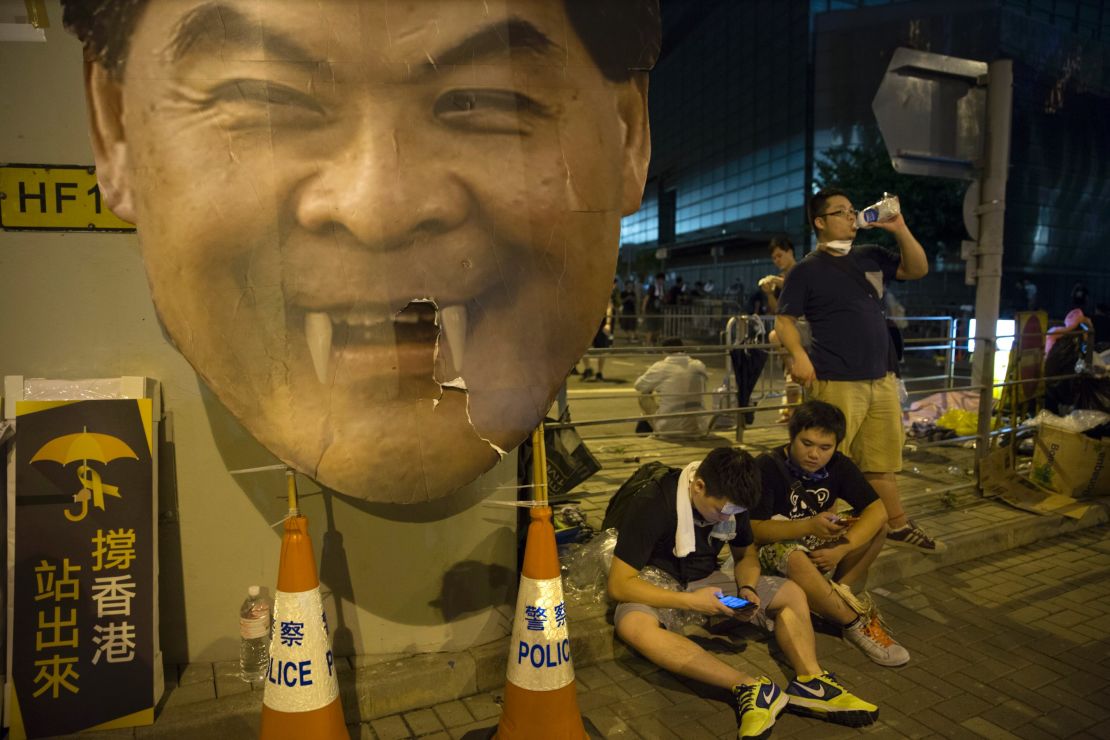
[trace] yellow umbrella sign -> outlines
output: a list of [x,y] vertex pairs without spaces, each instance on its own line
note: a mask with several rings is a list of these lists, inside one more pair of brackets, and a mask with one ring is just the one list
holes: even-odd
[[154,678],[161,675],[156,626],[157,592],[154,571],[157,562],[154,403],[150,398],[52,401],[34,400],[15,402],[19,434],[9,495],[15,506],[8,546],[14,547],[11,568],[9,693],[4,703],[11,720],[11,738],[70,736],[91,728],[119,728],[152,723],[159,696]]
[[76,461],[82,461],[76,472],[82,487],[74,496],[74,502],[82,505],[79,512],[64,511],[65,517],[74,523],[86,518],[90,499],[98,509],[105,510],[105,496],[121,498],[118,487],[102,482],[100,474],[88,465],[89,461],[105,464],[123,458],[139,460],[138,456],[125,442],[114,436],[100,433],[90,432],[86,428],[80,433],[72,433],[58,437],[44,444],[32,457],[30,462],[51,461],[59,463],[64,466]]

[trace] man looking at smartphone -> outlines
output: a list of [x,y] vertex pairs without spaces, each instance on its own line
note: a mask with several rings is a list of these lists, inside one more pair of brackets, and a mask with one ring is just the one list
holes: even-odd
[[[859,598],[851,590],[864,584],[868,569],[884,545],[886,508],[857,466],[846,456],[835,450],[845,435],[845,416],[835,405],[813,399],[798,407],[789,422],[790,444],[759,456],[757,460],[763,492],[750,518],[763,572],[786,577],[802,588],[814,613],[843,627],[844,638],[881,666],[900,666],[909,661],[909,653],[886,632],[876,607],[865,593]],[[851,506],[853,516],[837,514],[840,500]]]
[[[648,484],[631,499],[621,520],[608,581],[608,593],[618,604],[613,617],[616,635],[652,662],[669,671],[732,691],[740,710],[738,738],[766,737],[784,708],[853,727],[871,724],[878,715],[878,708],[854,696],[819,666],[807,601],[800,587],[782,578],[761,576],[748,514],[760,498],[759,470],[750,454],[731,448],[718,448],[680,471],[676,469]],[[708,616],[733,617],[772,631],[797,675],[784,692],[766,676],[755,677],[716,658],[684,635],[666,628],[660,609],[694,611]],[[640,574],[649,565],[663,572],[672,590],[645,580]],[[718,569],[717,556],[727,541],[735,564],[730,573]],[[733,610],[720,597],[735,595],[749,602]]]

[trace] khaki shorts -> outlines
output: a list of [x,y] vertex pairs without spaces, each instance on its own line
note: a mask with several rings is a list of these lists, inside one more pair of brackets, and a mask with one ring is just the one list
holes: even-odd
[[841,452],[849,456],[864,473],[896,473],[902,470],[902,451],[905,435],[902,423],[902,412],[894,373],[887,373],[883,378],[874,380],[848,381],[816,380],[810,388],[810,397],[837,406],[844,413],[846,420],[846,435],[839,448]]
[[[764,630],[772,631],[774,625],[773,618],[766,611],[780,588],[785,582],[785,578],[761,576],[754,585],[760,604],[750,623]],[[690,592],[707,586],[718,588],[725,596],[737,596],[737,586],[733,574],[718,570],[706,578],[690,582],[684,591]],[[632,612],[642,612],[652,615],[660,625],[665,624],[659,617],[659,611],[655,607],[633,602],[622,602],[617,605],[613,615],[614,629],[626,615]]]

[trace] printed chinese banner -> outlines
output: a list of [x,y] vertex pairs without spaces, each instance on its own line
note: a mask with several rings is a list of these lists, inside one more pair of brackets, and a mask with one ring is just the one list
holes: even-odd
[[154,568],[152,404],[150,399],[63,402],[21,402],[17,403],[14,606],[12,737],[41,737],[97,728],[152,724],[154,699]]

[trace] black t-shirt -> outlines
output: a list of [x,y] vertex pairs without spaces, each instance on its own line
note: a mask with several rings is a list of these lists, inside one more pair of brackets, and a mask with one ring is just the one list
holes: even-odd
[[[840,452],[835,452],[826,467],[829,476],[819,481],[806,481],[791,474],[785,463],[786,451],[783,446],[756,458],[763,486],[759,504],[751,513],[751,518],[762,521],[778,515],[794,520],[808,518],[831,508],[837,499],[847,501],[855,511],[861,511],[878,498],[873,488],[853,462]],[[772,455],[778,458],[776,462]]]
[[[848,255],[839,258],[818,250],[797,263],[787,276],[779,300],[778,313],[807,319],[812,329],[812,344],[809,355],[819,380],[873,380],[895,370],[896,362],[881,301],[886,283],[894,277],[900,263],[900,257],[876,245],[860,245],[852,248]],[[878,298],[871,296],[857,280],[834,265],[829,264],[829,260],[839,260],[859,271],[875,288]]]
[[765,294],[760,287],[750,296],[747,307],[750,315],[762,315],[766,313],[768,306],[768,302]]
[[[694,509],[695,550],[682,559],[674,555],[677,520],[676,505],[678,480],[682,471],[676,471],[653,483],[654,491],[644,490],[630,504],[619,529],[614,555],[638,571],[649,565],[656,566],[673,576],[683,585],[707,577],[718,569],[717,559],[724,541],[710,537],[713,525],[699,526],[700,517]],[[737,548],[745,548],[754,541],[748,513],[735,515],[736,537],[728,543]]]
[[636,311],[636,295],[634,291],[628,290],[620,292],[622,313],[627,314],[634,314]]

